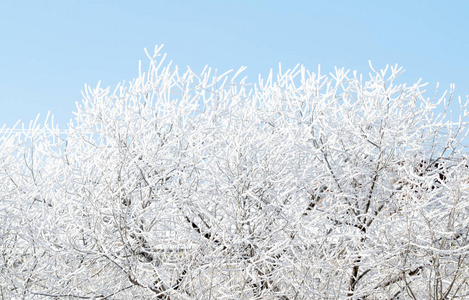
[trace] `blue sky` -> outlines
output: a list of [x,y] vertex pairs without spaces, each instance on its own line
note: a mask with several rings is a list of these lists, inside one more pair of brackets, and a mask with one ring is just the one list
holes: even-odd
[[248,81],[255,82],[258,74],[266,74],[280,62],[285,69],[300,63],[315,71],[319,63],[324,72],[334,71],[334,65],[369,74],[368,59],[377,68],[398,63],[407,70],[400,80],[410,84],[421,78],[430,84],[427,88],[429,97],[433,96],[437,82],[446,90],[451,82],[456,84],[456,94],[465,97],[469,91],[469,1],[284,1],[253,0],[249,1],[87,1],[83,0],[43,1],[0,1],[0,125],[13,126],[19,118],[26,124],[39,113],[44,116],[50,110],[61,128],[65,128],[75,109],[75,102],[81,101],[81,91],[86,83],[94,87],[100,79],[104,86],[114,86],[120,81],[133,79],[138,74],[138,60],[147,63],[143,49],[165,44],[164,50],[175,64],[181,67],[189,66],[199,72],[206,64],[221,71],[247,66]]

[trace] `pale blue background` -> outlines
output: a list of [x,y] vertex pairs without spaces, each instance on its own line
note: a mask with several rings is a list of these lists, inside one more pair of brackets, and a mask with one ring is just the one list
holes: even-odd
[[456,94],[463,95],[469,94],[469,1],[351,1],[129,1],[26,1],[0,0],[0,125],[12,126],[19,119],[27,123],[39,113],[45,115],[50,109],[63,129],[75,110],[75,101],[81,101],[81,91],[85,83],[95,86],[99,79],[104,86],[114,86],[120,81],[133,79],[138,74],[138,59],[146,63],[143,48],[153,49],[155,44],[165,44],[164,50],[175,64],[184,67],[188,65],[198,72],[207,64],[222,71],[246,65],[249,81],[256,81],[259,73],[266,74],[281,61],[286,69],[300,63],[314,71],[320,63],[324,72],[333,71],[334,66],[350,68],[368,74],[368,59],[378,68],[397,63],[407,70],[401,81],[412,83],[420,78],[429,83],[428,96],[433,96],[437,81],[446,90],[451,82],[456,84]]

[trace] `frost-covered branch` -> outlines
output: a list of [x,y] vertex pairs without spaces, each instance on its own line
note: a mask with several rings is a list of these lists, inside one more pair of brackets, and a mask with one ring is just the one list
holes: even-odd
[[261,79],[254,86],[237,79],[242,69],[230,77],[230,72],[221,75],[208,67],[199,75],[189,69],[183,72],[166,61],[157,47],[146,72],[141,70],[137,79],[113,89],[87,86],[68,129],[60,130],[48,121],[41,125],[38,118],[27,127],[3,128],[0,132],[0,292],[3,298],[160,299],[435,299],[464,298],[469,292],[469,272],[469,166],[465,142],[469,130],[467,103],[460,100],[461,115],[451,119],[448,104],[454,93],[439,99],[425,99],[420,82],[410,86],[396,83],[402,68],[394,67],[372,72],[366,82],[361,75],[340,68],[328,75],[308,71],[302,66]]

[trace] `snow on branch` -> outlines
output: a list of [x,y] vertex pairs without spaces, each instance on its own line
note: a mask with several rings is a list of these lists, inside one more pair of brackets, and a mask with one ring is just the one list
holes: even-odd
[[356,72],[339,69],[328,75],[308,71],[302,66],[273,73],[252,86],[242,77],[242,70],[220,74],[208,67],[199,75],[188,69],[184,72],[167,61],[157,46],[145,72],[140,65],[137,79],[112,89],[86,86],[69,128],[60,129],[53,125],[53,120],[40,124],[38,118],[27,127],[1,128],[0,134],[0,293],[3,298],[46,299],[58,298],[105,299],[435,299],[462,298],[469,293],[469,232],[469,166],[465,141],[468,133],[467,102],[460,101],[461,115],[450,120],[448,108],[453,92],[440,99],[424,99],[421,82],[409,86],[394,83],[403,69],[397,66],[371,72],[367,82]]

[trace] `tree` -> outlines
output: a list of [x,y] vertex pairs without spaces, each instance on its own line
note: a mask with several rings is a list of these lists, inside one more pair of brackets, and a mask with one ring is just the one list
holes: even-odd
[[230,78],[227,73],[219,76],[208,68],[199,76],[189,69],[182,74],[159,56],[162,48],[156,48],[148,71],[127,85],[121,84],[115,90],[87,87],[75,118],[66,131],[61,131],[50,122],[37,126],[38,120],[22,130],[9,129],[2,131],[0,153],[1,268],[0,291],[3,298],[40,298],[121,299],[125,298],[194,299],[433,299],[462,298],[468,293],[468,166],[464,143],[468,130],[467,103],[460,100],[461,114],[456,123],[449,119],[449,102],[445,98],[429,100],[423,97],[420,83],[410,86],[394,84],[401,68],[372,72],[368,81],[341,68],[329,77],[299,67],[263,80],[253,87],[238,77],[242,69]]

